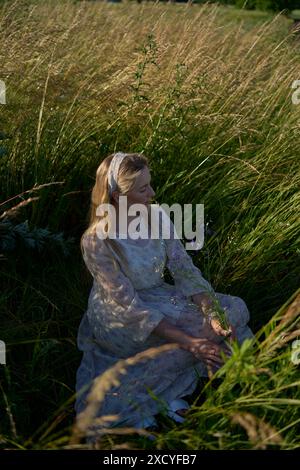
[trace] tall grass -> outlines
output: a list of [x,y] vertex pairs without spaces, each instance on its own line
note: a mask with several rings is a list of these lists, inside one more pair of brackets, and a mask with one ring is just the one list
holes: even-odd
[[[261,338],[268,337],[276,326],[273,316],[299,288],[299,149],[300,107],[292,104],[292,82],[299,78],[299,43],[296,35],[289,32],[290,23],[284,17],[233,11],[216,5],[181,5],[54,1],[50,2],[17,1],[4,3],[0,8],[1,78],[6,82],[8,103],[0,107],[0,131],[11,137],[3,141],[6,149],[0,160],[1,204],[19,194],[24,195],[0,206],[4,210],[34,194],[27,217],[31,227],[47,227],[54,232],[62,230],[78,239],[86,225],[86,216],[96,168],[104,157],[115,150],[144,152],[150,157],[157,202],[204,203],[207,234],[204,247],[193,259],[217,291],[241,296],[246,301],[252,315],[251,326],[256,332],[265,325]],[[4,447],[43,448],[67,445],[66,425],[71,426],[75,373],[81,359],[76,347],[77,329],[86,304],[91,282],[84,272],[78,243],[70,257],[63,258],[58,250],[48,247],[40,254],[20,248],[2,258],[0,270],[2,319],[0,337],[7,345],[7,366],[1,367],[3,404],[7,410],[6,418],[1,425]],[[299,400],[296,367],[291,364],[289,343],[283,344],[283,352],[272,359],[263,356],[256,364],[258,350],[236,351],[235,360],[241,365],[241,374],[228,363],[222,384],[217,390],[206,386],[207,399],[183,428],[164,433],[159,444],[172,447],[180,440],[190,448],[196,445],[205,448],[256,447],[276,429],[275,445],[290,449],[297,444],[296,409]],[[257,368],[272,371],[256,373]]]

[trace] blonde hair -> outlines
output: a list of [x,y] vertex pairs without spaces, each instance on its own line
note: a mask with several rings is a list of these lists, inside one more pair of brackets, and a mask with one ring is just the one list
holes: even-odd
[[[97,169],[96,174],[96,180],[92,189],[90,206],[88,214],[88,226],[81,237],[80,244],[82,255],[83,253],[82,240],[86,234],[91,233],[95,230],[97,223],[101,220],[101,216],[97,216],[96,213],[97,207],[101,204],[108,203],[112,203],[112,198],[109,194],[108,179],[108,170],[111,162],[115,154],[111,154],[103,160]],[[121,163],[118,174],[118,182],[117,189],[121,194],[125,195],[133,189],[137,178],[145,167],[149,167],[148,158],[142,154],[136,153],[128,153]]]

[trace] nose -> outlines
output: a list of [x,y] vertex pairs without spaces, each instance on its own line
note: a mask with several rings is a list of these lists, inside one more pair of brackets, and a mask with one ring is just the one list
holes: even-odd
[[152,187],[150,187],[151,189],[150,194],[151,192],[151,197],[154,197],[156,193],[155,192]]

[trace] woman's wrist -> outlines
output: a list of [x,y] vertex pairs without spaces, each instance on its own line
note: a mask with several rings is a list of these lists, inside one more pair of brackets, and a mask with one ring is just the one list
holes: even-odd
[[210,295],[205,293],[200,293],[202,294],[197,294],[193,296],[192,297],[193,302],[200,308],[205,316],[206,316],[213,313],[214,311],[214,304],[212,299]]
[[192,297],[193,302],[197,304],[201,310],[206,320],[208,321],[209,325],[211,325],[213,320],[216,320],[221,326],[225,330],[229,330],[230,326],[227,319],[224,311],[221,307],[216,297],[213,293],[200,293],[193,296]]
[[214,298],[212,294],[202,293],[200,294],[196,294],[196,295],[192,297],[193,301],[198,305],[201,310],[202,313],[209,324],[214,320],[220,321],[220,316],[215,304]]
[[178,343],[180,346],[184,346],[188,344],[191,338],[189,335],[164,319],[163,319],[153,331],[155,334],[166,339],[170,342]]

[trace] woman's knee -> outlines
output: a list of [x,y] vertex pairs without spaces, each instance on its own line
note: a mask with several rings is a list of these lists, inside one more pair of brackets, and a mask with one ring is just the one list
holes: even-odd
[[218,299],[220,304],[224,311],[227,319],[229,323],[235,327],[244,326],[249,322],[250,318],[250,313],[246,304],[244,300],[237,296],[228,295],[220,293],[216,293]]
[[241,298],[237,296],[232,296],[234,306],[232,310],[232,315],[234,315],[235,323],[237,327],[240,326],[246,326],[250,319],[250,313],[246,304],[244,300]]

